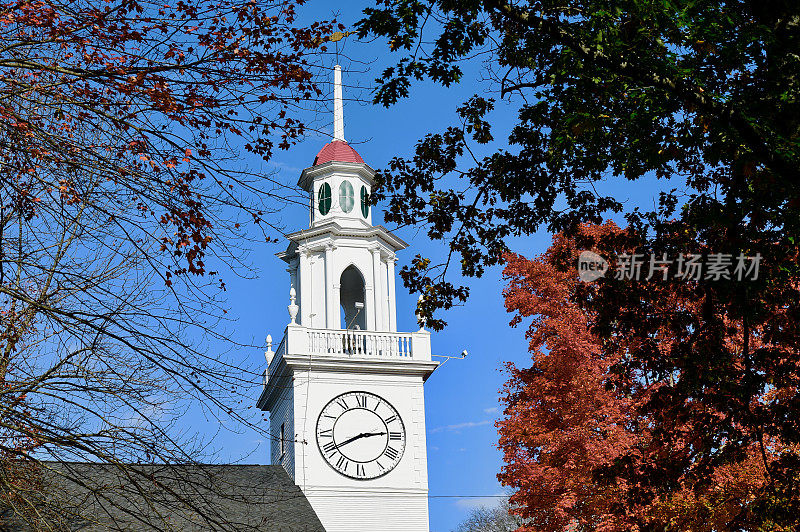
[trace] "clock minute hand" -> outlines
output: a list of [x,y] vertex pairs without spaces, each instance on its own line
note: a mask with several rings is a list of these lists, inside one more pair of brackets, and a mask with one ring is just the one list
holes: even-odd
[[338,448],[354,441],[362,438],[381,435],[385,435],[387,432],[374,432],[370,433],[361,433],[348,439],[343,442],[339,443],[336,447]]
[[366,433],[361,433],[348,439],[336,445],[337,448],[350,443],[358,439],[365,437]]

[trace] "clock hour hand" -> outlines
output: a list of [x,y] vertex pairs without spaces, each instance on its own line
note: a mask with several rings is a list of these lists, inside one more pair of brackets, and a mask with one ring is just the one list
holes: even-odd
[[374,436],[385,435],[387,432],[364,432],[366,433],[361,433],[346,440],[336,445],[337,449],[338,448],[354,441],[362,438]]

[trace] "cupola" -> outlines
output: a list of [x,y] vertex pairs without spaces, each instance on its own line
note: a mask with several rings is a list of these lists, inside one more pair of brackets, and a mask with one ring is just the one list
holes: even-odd
[[372,215],[369,200],[374,182],[374,170],[368,166],[354,148],[349,145],[344,137],[344,126],[341,69],[337,64],[334,70],[334,134],[332,140],[321,149],[315,158],[312,166],[302,172],[298,185],[310,194],[310,218],[312,227],[335,220],[341,227],[368,227],[372,225]]

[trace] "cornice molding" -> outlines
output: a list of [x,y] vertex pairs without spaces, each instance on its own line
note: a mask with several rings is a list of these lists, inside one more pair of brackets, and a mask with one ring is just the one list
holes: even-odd
[[337,238],[349,238],[366,239],[375,237],[382,241],[384,245],[390,249],[392,253],[407,248],[408,244],[403,240],[392,233],[381,225],[362,228],[353,228],[343,227],[334,221],[323,224],[286,235],[290,242],[286,251],[276,253],[276,256],[287,262],[293,258],[298,252],[309,251],[322,251],[327,244],[336,245],[335,243],[323,242],[313,245],[309,241],[317,237],[326,236]]
[[375,170],[365,163],[351,163],[345,162],[331,161],[320,165],[309,167],[303,170],[297,184],[305,191],[311,192],[311,185],[316,178],[336,173],[354,174],[366,180],[370,187],[373,187],[375,183]]
[[362,374],[420,376],[425,382],[439,365],[440,362],[409,359],[408,360],[370,357],[346,356],[332,356],[294,355],[284,354],[270,377],[257,402],[257,407],[265,412],[271,410],[284,388],[291,385],[292,377],[295,370],[312,371],[322,371],[352,375]]

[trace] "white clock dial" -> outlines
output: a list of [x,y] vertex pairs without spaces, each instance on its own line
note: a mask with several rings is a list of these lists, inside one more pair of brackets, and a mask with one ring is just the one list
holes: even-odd
[[387,401],[379,396],[368,392],[348,392],[335,397],[323,409],[317,421],[317,442],[321,453],[327,463],[342,475],[355,479],[365,480],[379,477],[391,471],[400,461],[404,452],[406,436],[403,422],[395,408]]

